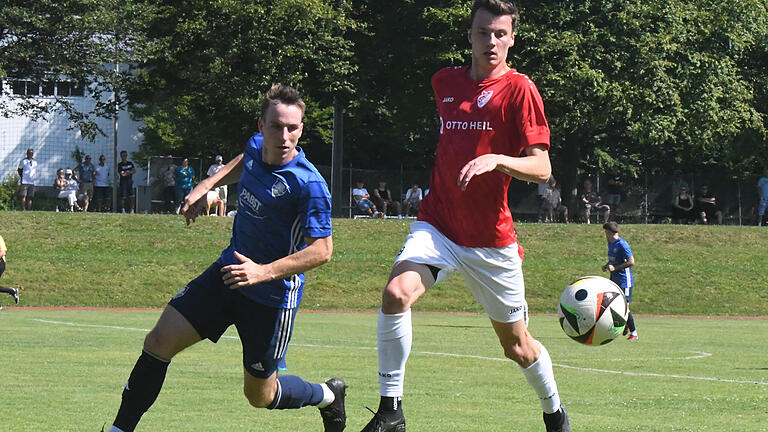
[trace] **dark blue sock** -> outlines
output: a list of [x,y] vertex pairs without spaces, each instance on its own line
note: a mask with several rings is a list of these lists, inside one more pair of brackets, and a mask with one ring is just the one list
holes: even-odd
[[122,402],[113,425],[126,432],[132,432],[135,428],[143,414],[149,409],[156,399],[162,387],[169,363],[142,350],[141,355],[134,366],[122,395]]
[[304,381],[300,377],[291,375],[278,376],[278,390],[274,400],[267,408],[270,409],[296,409],[308,405],[317,405],[323,400],[323,390],[320,384],[315,384]]
[[636,330],[635,324],[633,316],[631,312],[629,312],[627,323],[627,328],[628,328],[630,332],[635,332]]

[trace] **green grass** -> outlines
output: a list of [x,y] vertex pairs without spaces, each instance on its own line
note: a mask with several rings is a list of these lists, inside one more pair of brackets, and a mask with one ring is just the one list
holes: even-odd
[[[229,240],[232,220],[228,218],[201,218],[188,228],[181,217],[153,215],[81,214],[0,211],[0,231],[9,247],[8,267],[1,284],[21,288],[24,305],[54,306],[161,307],[175,293],[216,259]],[[768,308],[768,254],[768,230],[755,227],[720,226],[627,225],[622,227],[622,235],[630,242],[637,260],[633,310],[639,313],[713,315],[765,315]],[[306,309],[333,310],[376,310],[393,261],[407,235],[409,222],[404,220],[358,220],[334,219],[334,256],[330,263],[310,271],[302,307]],[[606,259],[606,245],[602,229],[596,225],[522,224],[516,226],[527,254],[524,263],[528,301],[534,313],[553,312],[562,289],[578,276],[601,273],[600,268]],[[422,311],[480,311],[459,275],[455,274],[422,297],[414,309]]]
[[[573,429],[580,432],[727,431],[768,431],[768,369],[764,360],[768,320],[753,320],[638,317],[641,340],[635,343],[619,340],[602,347],[586,347],[573,342],[562,333],[554,316],[532,316],[530,331],[550,349],[562,399],[569,408]],[[0,370],[3,407],[0,413],[2,431],[95,431],[115,417],[123,385],[138,355],[145,334],[159,316],[159,311],[52,311],[9,308],[0,312],[3,334],[0,345],[4,365]],[[415,314],[414,319],[414,345],[407,369],[405,408],[410,431],[526,432],[543,430],[539,404],[516,365],[504,359],[487,319],[479,315]],[[315,408],[279,412],[251,409],[242,395],[241,347],[232,328],[219,343],[201,342],[174,358],[159,400],[145,416],[138,431],[321,431],[321,419]],[[338,375],[348,382],[348,431],[359,431],[370,416],[364,405],[375,408],[378,401],[375,340],[376,315],[368,313],[299,313],[288,355],[289,372],[316,382]]]

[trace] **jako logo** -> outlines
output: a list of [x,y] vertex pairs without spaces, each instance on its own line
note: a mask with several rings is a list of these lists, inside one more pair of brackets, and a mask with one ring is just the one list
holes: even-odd
[[442,102],[445,103],[455,102],[454,101],[454,97],[445,97]]

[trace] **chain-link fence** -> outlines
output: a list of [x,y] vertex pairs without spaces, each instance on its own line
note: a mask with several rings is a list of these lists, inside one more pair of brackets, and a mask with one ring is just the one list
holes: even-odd
[[[703,185],[708,185],[710,194],[714,196],[724,224],[735,225],[752,225],[757,223],[758,192],[757,184],[760,174],[756,173],[743,179],[735,179],[719,171],[702,171],[693,173],[644,173],[634,179],[620,176],[619,204],[611,203],[611,219],[624,223],[676,223],[673,212],[673,189],[684,183],[691,193],[694,203]],[[404,206],[405,194],[413,184],[418,184],[425,193],[429,189],[430,170],[390,169],[386,170],[366,169],[349,166],[342,169],[342,217],[352,217],[358,212],[353,203],[351,192],[357,182],[361,180],[370,193],[382,181],[386,182],[394,197],[399,197]],[[509,189],[509,205],[516,220],[534,222],[541,220],[544,216],[539,204],[537,184],[513,180]],[[596,172],[580,175],[576,187],[571,190],[561,192],[563,203],[569,208],[570,222],[586,222],[583,205],[580,201],[584,180],[588,179],[593,182],[595,190],[605,203],[608,193],[617,191],[608,183],[613,174]],[[148,187],[138,192],[137,207],[142,212],[161,212],[164,207],[163,194],[164,186],[160,178],[160,172],[168,163],[168,156],[152,156],[148,165]],[[196,158],[188,158],[195,171],[196,183],[206,176],[208,166],[214,162]],[[330,187],[331,183],[331,167],[326,165],[316,165]],[[235,207],[236,194],[230,193],[229,207]],[[173,163],[179,166],[183,158],[172,157]],[[592,214],[592,222],[603,221],[597,215]]]

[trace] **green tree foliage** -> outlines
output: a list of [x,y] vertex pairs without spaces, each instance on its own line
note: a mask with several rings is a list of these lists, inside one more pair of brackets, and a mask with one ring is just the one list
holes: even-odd
[[[145,122],[143,154],[234,155],[257,128],[260,97],[272,82],[292,84],[304,92],[308,105],[304,144],[314,161],[329,163],[334,98],[345,106],[345,162],[361,168],[430,168],[437,137],[438,124],[429,79],[438,68],[469,63],[468,16],[471,0],[416,1],[330,0],[186,0],[181,2],[166,0],[42,0],[34,2],[7,0],[0,9],[0,77],[22,77],[40,81],[61,76],[92,82],[94,97],[117,89],[119,97],[126,90],[133,114]],[[520,1],[521,21],[509,64],[531,77],[542,93],[552,131],[552,156],[563,187],[575,186],[579,174],[619,164],[633,173],[717,168],[742,179],[768,157],[768,74],[768,13],[765,1],[665,0]],[[10,105],[0,106],[1,114],[45,115],[56,106],[67,110],[74,124],[93,137],[91,115],[109,115],[116,105],[108,99],[90,113],[77,113],[64,99],[39,109],[30,98],[10,112]],[[127,66],[117,72],[105,66],[116,62]]]
[[755,50],[756,36],[765,32],[765,5],[759,1],[728,3],[709,1],[626,1],[545,2],[524,2],[524,25],[520,33],[521,50],[518,59],[535,79],[546,103],[553,132],[553,151],[566,178],[572,185],[577,174],[574,159],[601,168],[617,164],[636,172],[642,166],[651,171],[681,167],[692,171],[709,165],[733,169],[733,175],[747,167],[737,163],[729,167],[723,162],[743,160],[744,155],[739,145],[740,137],[752,135],[754,145],[765,139],[765,110],[755,105],[753,80],[746,78],[757,71],[743,69],[745,54]]
[[[95,117],[110,117],[123,102],[122,91],[131,73],[127,66],[136,62],[145,46],[143,18],[153,13],[155,7],[148,5],[139,8],[133,1],[103,0],[39,0],[35,1],[5,0],[0,7],[0,78],[30,80],[35,83],[60,80],[71,80],[87,87],[87,95],[93,99],[93,109],[82,112],[65,97],[47,98],[43,100],[33,96],[16,96],[12,99],[0,99],[0,115],[7,116],[24,115],[35,119],[46,118],[54,112],[61,111],[67,115],[73,128],[79,128],[84,137],[92,139],[103,133],[95,122]],[[124,65],[116,72],[114,64]]]
[[358,72],[355,82],[355,95],[349,102],[345,127],[345,163],[367,168],[380,167],[397,168],[401,162],[406,169],[430,167],[437,141],[438,123],[430,78],[440,68],[466,62],[469,51],[465,22],[470,9],[467,1],[432,2],[441,5],[424,7],[424,1],[410,0],[387,2],[364,0],[355,0],[351,2],[354,16],[365,25],[350,33],[349,37],[354,42]]
[[[754,0],[733,3],[672,0],[558,1],[554,2],[521,1],[521,23],[511,55],[511,65],[532,78],[542,93],[552,131],[552,158],[566,188],[575,186],[579,173],[619,165],[633,173],[667,171],[677,166],[689,170],[718,166],[735,176],[753,169],[758,155],[765,154],[766,106],[765,52],[766,14],[764,1]],[[466,39],[467,17],[471,1],[439,1],[425,7],[415,1],[381,2],[358,0],[353,8],[367,25],[354,36],[361,78],[351,113],[355,147],[346,153],[359,167],[413,160],[429,167],[429,155],[436,144],[436,123],[429,76],[442,66],[469,63],[469,45]],[[371,161],[369,148],[386,149],[384,157]]]
[[344,93],[350,89],[347,77],[355,70],[350,62],[351,45],[343,36],[347,28],[354,25],[341,10],[322,0],[224,0],[212,2],[206,0],[172,1],[155,3],[159,9],[150,24],[148,37],[153,41],[145,61],[136,67],[136,79],[129,92],[133,112],[146,123],[144,151],[151,154],[202,155],[225,154],[231,156],[241,151],[246,140],[257,131],[261,97],[271,84],[278,82],[295,86],[303,92],[308,107],[303,143],[308,152],[330,153],[332,114],[332,96],[335,92]]

